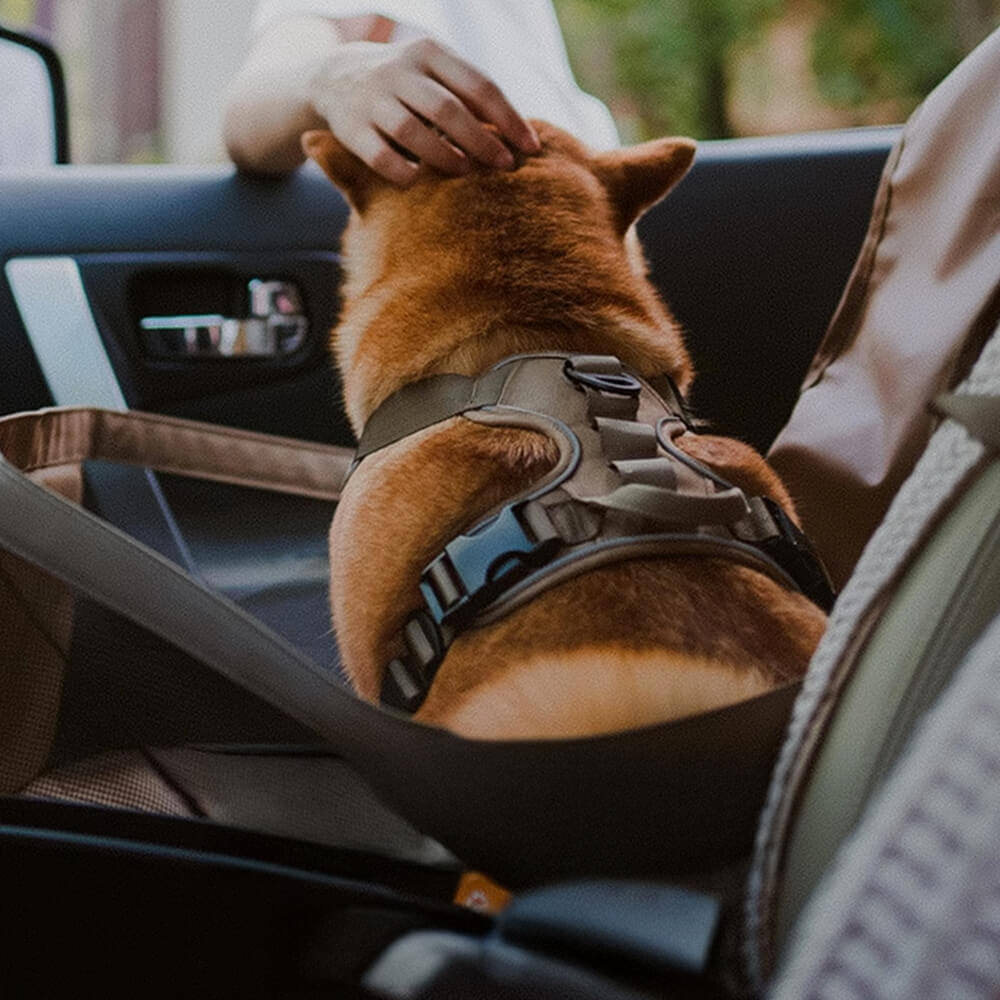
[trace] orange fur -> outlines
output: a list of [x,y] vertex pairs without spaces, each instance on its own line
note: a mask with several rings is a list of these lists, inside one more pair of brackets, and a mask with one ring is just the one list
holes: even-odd
[[[596,155],[561,131],[539,121],[543,151],[508,174],[478,169],[466,176],[448,179],[424,168],[406,191],[389,187],[324,132],[306,133],[304,147],[348,197],[353,209],[342,247],[345,262],[344,309],[332,340],[349,416],[357,433],[381,401],[409,382],[441,371],[476,375],[510,354],[547,350],[616,355],[644,375],[666,372],[685,390],[693,375],[678,324],[648,282],[632,227],[635,218],[680,180],[694,155],[690,141],[666,139]],[[418,718],[476,737],[548,737],[597,733],[691,714],[734,702],[801,675],[826,619],[809,601],[753,571],[722,559],[678,557],[620,563],[562,583],[497,623],[461,634],[447,655]],[[400,653],[400,630],[407,614],[418,605],[419,572],[449,539],[541,477],[556,461],[554,445],[533,431],[488,427],[458,416],[368,456],[347,485],[331,529],[331,581],[334,623],[347,671],[361,696],[376,700],[387,660]],[[790,503],[781,483],[757,452],[731,439],[685,434],[676,443],[748,491]]]

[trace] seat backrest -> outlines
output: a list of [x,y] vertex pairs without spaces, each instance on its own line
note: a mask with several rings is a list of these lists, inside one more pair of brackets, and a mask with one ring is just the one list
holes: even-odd
[[837,852],[883,784],[914,731],[918,719],[932,706],[1000,611],[1000,331],[987,344],[972,373],[954,396],[942,398],[940,407],[947,415],[909,479],[905,482],[838,601],[793,713],[788,738],[777,765],[758,837],[749,888],[747,918],[748,966],[758,989],[762,989],[782,961],[801,912]]
[[997,684],[997,667],[1000,662],[1000,615],[996,617],[964,660],[952,684],[918,726],[911,743],[827,873],[795,930],[773,991],[773,1000],[797,1000],[822,996],[994,998],[1000,989],[1000,908],[1000,867],[997,863],[997,846],[1000,842],[1000,688]]

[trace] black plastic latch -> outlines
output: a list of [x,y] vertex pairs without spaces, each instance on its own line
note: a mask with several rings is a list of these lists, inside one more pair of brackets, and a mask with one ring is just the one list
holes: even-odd
[[548,561],[561,544],[561,539],[543,507],[535,501],[504,507],[497,515],[470,533],[453,539],[422,574],[420,588],[429,612],[435,623],[461,624],[505,590]]
[[517,897],[498,919],[501,937],[537,949],[553,949],[562,954],[575,954],[581,962],[619,961],[627,968],[641,967],[663,975],[680,973],[690,976],[703,975],[708,969],[721,913],[720,902],[713,897],[685,889],[653,883],[618,881],[591,881],[565,884],[536,890]]
[[456,628],[460,628],[484,606],[552,558],[563,542],[544,507],[533,500],[506,507],[471,533],[457,536],[427,567],[421,577],[420,588],[427,607],[410,615],[402,631],[407,655],[391,661],[387,666],[380,695],[383,704],[411,713],[416,711],[424,700]]
[[447,643],[440,627],[425,610],[418,610],[409,616],[403,630],[403,638],[407,651],[407,656],[393,660],[388,664],[380,695],[382,703],[409,713],[415,712],[423,702],[446,651]]
[[825,611],[829,612],[836,598],[836,593],[825,567],[810,540],[788,516],[779,504],[767,497],[756,498],[763,504],[774,523],[777,533],[754,544],[786,571],[799,587],[803,594]]

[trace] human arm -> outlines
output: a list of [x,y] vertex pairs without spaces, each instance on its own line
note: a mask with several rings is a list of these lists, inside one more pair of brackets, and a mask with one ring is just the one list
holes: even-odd
[[492,81],[446,47],[426,37],[403,42],[373,42],[384,19],[372,17],[340,21],[300,14],[276,22],[260,35],[229,90],[224,126],[228,154],[240,168],[277,175],[292,170],[304,160],[298,138],[308,129],[329,127],[346,147],[392,182],[405,186],[416,172],[415,157],[453,175],[467,170],[472,159],[504,170],[514,165],[505,143],[483,125],[490,122],[502,138],[523,152],[537,152],[537,138]]

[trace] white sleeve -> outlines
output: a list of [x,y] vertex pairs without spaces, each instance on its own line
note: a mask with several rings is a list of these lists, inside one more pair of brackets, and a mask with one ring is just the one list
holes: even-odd
[[441,18],[436,16],[441,7],[441,3],[422,0],[377,0],[366,2],[359,0],[259,0],[252,16],[251,29],[255,33],[277,20],[293,14],[311,14],[334,18],[348,18],[367,15],[378,14],[400,23],[405,23],[434,36],[441,33]]
[[400,26],[397,37],[425,34],[442,42],[495,81],[522,115],[546,120],[571,132],[595,149],[607,149],[619,145],[617,128],[605,104],[580,89],[573,77],[559,24],[550,0],[369,0],[368,4],[357,0],[258,0],[251,27],[257,32],[272,22],[290,14],[313,14],[334,18],[379,14],[389,18]]

